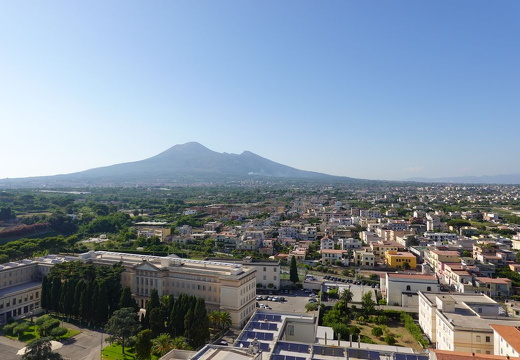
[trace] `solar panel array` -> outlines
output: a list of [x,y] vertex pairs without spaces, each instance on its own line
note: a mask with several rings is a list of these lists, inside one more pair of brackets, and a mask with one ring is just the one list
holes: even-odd
[[380,355],[378,351],[372,351],[364,349],[355,349],[349,348],[348,350],[347,348],[348,356],[348,357],[372,360],[378,360],[380,359]]
[[277,345],[277,350],[282,351],[288,351],[302,353],[309,353],[310,351],[310,346],[306,344],[299,344],[284,342],[278,342]]
[[271,356],[271,360],[306,360],[306,358],[302,357],[301,357],[286,355],[285,355],[276,354]]
[[256,319],[254,320],[265,321],[278,322],[282,322],[282,318],[281,315],[271,314],[257,313],[256,315]]
[[314,346],[312,351],[316,354],[322,355],[333,356],[344,357],[345,355],[345,350],[344,348],[336,347]]
[[273,331],[278,331],[278,326],[276,323],[262,322],[255,321],[251,322],[252,329],[257,329]]
[[258,332],[252,331],[244,331],[241,340],[252,339],[262,340],[269,341],[273,341],[274,337],[273,333]]
[[406,354],[400,353],[396,353],[395,356],[395,360],[427,360],[430,358],[426,355]]

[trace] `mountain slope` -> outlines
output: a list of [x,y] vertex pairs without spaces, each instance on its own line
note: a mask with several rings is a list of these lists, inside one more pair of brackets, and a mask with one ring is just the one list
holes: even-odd
[[347,177],[340,177],[313,172],[300,170],[271,161],[248,151],[238,154],[219,153],[211,150],[196,142],[191,142],[186,144],[176,145],[154,156],[144,160],[119,164],[97,168],[71,174],[20,179],[8,179],[0,180],[0,185],[10,184],[14,186],[72,186],[92,185],[93,186],[143,184],[164,184],[214,182],[224,182],[232,180],[243,180],[255,178],[270,179],[345,180],[355,180]]

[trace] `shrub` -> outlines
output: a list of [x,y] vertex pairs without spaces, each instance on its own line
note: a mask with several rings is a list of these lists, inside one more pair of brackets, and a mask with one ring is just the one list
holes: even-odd
[[67,334],[68,330],[66,328],[62,327],[57,327],[52,329],[51,329],[49,333],[50,336],[57,339]]
[[379,337],[383,335],[383,331],[381,327],[373,327],[371,331],[372,335],[377,336],[375,337]]
[[2,328],[5,333],[9,335],[13,335],[13,329],[19,324],[15,323],[9,323],[11,324],[4,325],[3,328]]
[[393,345],[397,342],[396,341],[393,335],[389,334],[385,336],[384,341],[389,345]]

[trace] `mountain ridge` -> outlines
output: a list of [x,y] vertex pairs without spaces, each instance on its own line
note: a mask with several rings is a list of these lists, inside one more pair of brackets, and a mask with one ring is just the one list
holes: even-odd
[[12,184],[25,187],[34,186],[93,186],[142,184],[140,185],[192,183],[225,182],[236,180],[248,180],[254,177],[266,180],[271,179],[329,180],[350,181],[355,181],[359,179],[330,175],[316,172],[301,170],[272,161],[247,150],[239,154],[219,153],[208,148],[197,142],[190,142],[183,144],[177,144],[147,159],[104,166],[73,173],[39,177],[33,177],[13,179],[0,179],[0,185]]

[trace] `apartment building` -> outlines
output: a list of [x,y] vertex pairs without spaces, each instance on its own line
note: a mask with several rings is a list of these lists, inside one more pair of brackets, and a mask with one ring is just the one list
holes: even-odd
[[354,250],[354,261],[355,265],[360,266],[366,266],[371,267],[375,266],[375,254],[367,249],[357,249],[359,250]]
[[520,330],[517,326],[513,326],[492,324],[491,327],[493,329],[494,347],[494,355],[497,355],[511,357],[520,357]]
[[348,259],[346,259],[348,252],[349,251],[342,250],[327,249],[323,250],[319,250],[322,256],[321,261],[324,265],[326,263],[331,264],[335,264],[336,261],[341,261],[343,265],[344,264],[348,265]]
[[425,251],[425,261],[429,263],[432,270],[436,272],[440,276],[442,276],[444,269],[443,263],[453,263],[460,262],[460,255],[458,251],[442,250],[435,250],[432,249]]
[[395,269],[404,269],[406,268],[411,269],[415,269],[417,266],[417,259],[415,255],[409,252],[386,251],[385,256],[385,264],[389,266],[390,268]]
[[145,307],[152,289],[157,289],[160,296],[172,294],[176,297],[183,293],[203,298],[208,309],[222,310],[230,313],[233,325],[238,326],[243,325],[255,310],[256,282],[256,269],[241,264],[187,259],[182,259],[172,255],[164,257],[99,251],[91,251],[78,256],[83,261],[99,265],[112,265],[121,261],[125,269],[121,277],[122,286],[129,286],[139,306]]
[[446,293],[436,294],[419,292],[419,324],[431,341],[436,344],[436,349],[465,352],[480,354],[494,354],[494,336],[491,324],[514,326],[520,326],[520,321],[507,317],[501,306],[486,295],[480,294],[450,294]]

